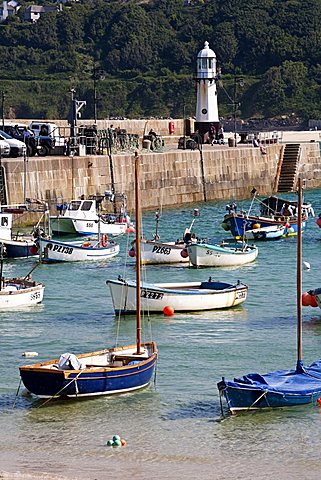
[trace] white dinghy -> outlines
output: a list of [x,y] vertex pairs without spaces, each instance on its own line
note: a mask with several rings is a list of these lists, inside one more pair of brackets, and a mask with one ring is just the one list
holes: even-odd
[[[238,281],[235,285],[224,282],[212,281],[210,277],[209,281],[203,282],[156,283],[141,283],[141,308],[148,312],[163,312],[165,307],[169,305],[177,312],[187,312],[229,308],[240,304],[246,301],[248,286]],[[136,281],[116,280],[106,280],[111,293],[114,309],[116,313],[132,314],[136,312]]]

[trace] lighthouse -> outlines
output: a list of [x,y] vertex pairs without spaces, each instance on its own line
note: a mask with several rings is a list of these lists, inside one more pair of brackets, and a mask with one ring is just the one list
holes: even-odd
[[197,91],[196,122],[195,127],[201,135],[204,142],[206,142],[208,137],[207,133],[214,129],[218,133],[219,122],[217,96],[216,81],[217,80],[216,57],[214,51],[209,48],[209,43],[205,41],[203,49],[197,54],[197,75],[196,73]]

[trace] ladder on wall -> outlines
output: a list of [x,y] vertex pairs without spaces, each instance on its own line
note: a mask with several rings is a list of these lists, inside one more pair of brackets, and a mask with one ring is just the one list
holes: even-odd
[[286,144],[282,155],[278,178],[276,192],[291,192],[295,190],[297,177],[298,168],[301,150],[300,148],[300,144]]
[[4,167],[0,164],[0,204],[3,205],[7,205],[7,201],[6,182],[6,178],[5,171]]

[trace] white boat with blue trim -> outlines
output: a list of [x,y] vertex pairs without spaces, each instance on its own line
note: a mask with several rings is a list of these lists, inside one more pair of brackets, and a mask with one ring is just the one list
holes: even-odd
[[[169,305],[173,308],[175,312],[187,312],[200,311],[229,308],[240,304],[246,301],[248,286],[240,282],[233,284],[210,280],[203,282],[156,283],[141,283],[140,289],[141,305],[143,310],[150,313],[163,312],[165,307]],[[126,281],[121,278],[117,280],[107,280],[112,298],[114,309],[116,313],[132,314],[136,312],[136,281]]]
[[120,246],[113,240],[109,241],[107,235],[103,234],[100,239],[93,240],[87,239],[83,241],[65,242],[52,239],[48,239],[40,237],[38,241],[39,242],[40,258],[42,263],[64,262],[87,261],[100,261],[109,259],[118,255]]

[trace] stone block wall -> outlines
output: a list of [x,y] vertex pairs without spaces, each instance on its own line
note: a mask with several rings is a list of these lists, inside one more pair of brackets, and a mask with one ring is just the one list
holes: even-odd
[[[140,155],[140,191],[143,209],[153,209],[162,206],[172,206],[203,201],[205,192],[207,200],[229,200],[233,195],[235,199],[248,198],[251,190],[254,186],[263,196],[272,193],[281,147],[277,144],[267,146],[267,154],[263,156],[258,148],[243,147],[219,149],[211,148],[202,150],[205,183],[203,183],[201,163],[201,151],[178,150],[161,153],[150,152]],[[21,159],[2,159],[2,164],[5,168],[8,203],[24,202],[24,177],[26,181],[26,197],[45,199],[54,207],[57,199],[67,201],[73,198],[79,198],[82,194],[87,195],[101,193],[112,189],[111,180],[110,161],[108,156],[68,157],[47,157],[32,157],[26,163]],[[115,191],[127,193],[129,207],[132,211],[134,204],[134,156],[131,154],[113,155],[113,167]],[[319,143],[302,144],[300,172],[305,179],[307,188],[321,187],[321,164]]]

